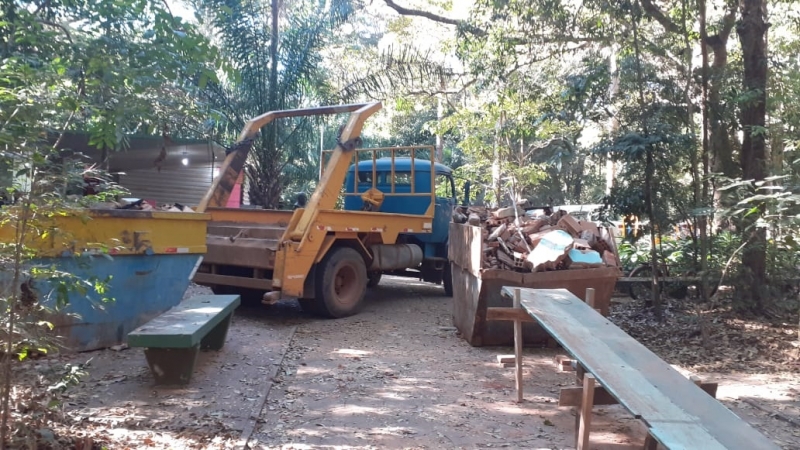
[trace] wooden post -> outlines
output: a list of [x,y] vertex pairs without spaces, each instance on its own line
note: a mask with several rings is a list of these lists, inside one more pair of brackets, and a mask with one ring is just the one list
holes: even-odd
[[576,444],[577,450],[589,450],[589,440],[591,420],[592,409],[594,401],[595,379],[592,374],[586,372],[583,382],[583,393],[580,414],[580,424]]
[[586,299],[585,303],[591,307],[591,308],[600,311],[596,308],[595,301],[595,289],[593,288],[587,288],[586,293]]
[[[517,402],[520,403],[523,401],[523,382],[522,359],[523,336],[522,335],[522,321],[517,319],[518,320],[514,320],[514,336],[515,358],[515,375],[517,395]],[[515,289],[513,303],[513,307],[516,309],[521,309],[521,293],[520,289]]]
[[643,448],[645,450],[657,450],[658,446],[658,442],[649,432],[645,440]]

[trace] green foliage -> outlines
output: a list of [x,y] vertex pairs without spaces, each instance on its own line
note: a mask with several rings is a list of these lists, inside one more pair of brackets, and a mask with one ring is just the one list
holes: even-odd
[[[796,237],[800,232],[800,195],[795,193],[794,178],[787,176],[775,176],[763,181],[758,181],[735,179],[722,179],[720,189],[736,201],[729,207],[721,208],[718,212],[720,219],[730,226],[742,229],[742,235],[747,236],[757,228],[767,229],[767,240],[765,250],[767,254],[767,275],[772,282],[767,287],[775,298],[780,298],[783,292],[777,291],[782,285],[782,280],[795,278],[800,264],[800,249]],[[745,268],[737,264],[732,267],[731,271],[735,280],[743,280],[742,272]],[[749,304],[735,304],[746,310]]]
[[[88,131],[90,144],[109,151],[125,147],[127,134],[138,130],[167,132],[193,121],[198,109],[189,96],[193,84],[216,79],[215,70],[220,67],[214,49],[196,28],[171,15],[164,3],[144,0],[101,1],[91,0],[82,2],[51,1],[38,3],[5,2],[0,8],[0,186],[2,190],[0,212],[0,324],[3,352],[0,394],[2,414],[0,446],[6,446],[12,407],[9,400],[16,362],[58,347],[49,318],[65,306],[69,298],[84,298],[88,301],[109,301],[108,284],[113,280],[91,277],[83,279],[37,259],[37,248],[46,248],[54,236],[69,239],[68,232],[58,227],[58,219],[70,215],[83,215],[82,208],[118,195],[122,190],[107,181],[101,182],[97,196],[82,196],[87,178],[108,179],[78,155],[61,147],[61,136],[68,131]],[[65,379],[67,384],[75,382],[80,372],[70,370]]]
[[[333,98],[322,69],[322,51],[334,30],[350,18],[356,5],[348,0],[325,2],[309,0],[296,0],[286,4],[279,21],[281,30],[271,30],[271,1],[234,2],[227,0],[200,0],[195,3],[201,15],[219,39],[228,63],[234,69],[234,76],[218,82],[209,82],[203,92],[203,96],[214,116],[210,124],[211,132],[216,139],[233,141],[249,119],[270,111],[315,106],[332,102]],[[273,208],[278,206],[283,192],[294,180],[296,188],[310,183],[318,175],[319,125],[326,126],[325,122],[311,118],[284,120],[265,127],[254,143],[245,172],[247,176],[251,203]],[[273,55],[269,46],[274,31],[278,34],[278,53]],[[270,69],[275,63],[277,72],[274,80]]]

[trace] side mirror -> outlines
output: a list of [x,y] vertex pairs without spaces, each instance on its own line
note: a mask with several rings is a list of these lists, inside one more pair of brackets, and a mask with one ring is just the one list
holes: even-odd
[[468,179],[465,183],[464,188],[464,193],[463,206],[469,206],[470,194],[471,183]]

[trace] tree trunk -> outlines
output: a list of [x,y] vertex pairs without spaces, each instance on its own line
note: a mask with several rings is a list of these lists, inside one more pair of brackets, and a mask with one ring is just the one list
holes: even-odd
[[[767,52],[766,33],[768,26],[765,21],[766,7],[764,0],[741,0],[740,5],[741,17],[736,29],[741,42],[744,71],[743,78],[743,88],[749,99],[740,105],[740,118],[744,136],[740,156],[740,163],[744,180],[763,181],[767,175],[766,132],[765,126],[766,112],[767,65]],[[747,303],[740,306],[760,312],[764,305],[766,281],[766,233],[764,228],[756,227],[756,217],[761,215],[753,214],[744,220],[743,229],[746,245],[743,252],[742,265],[746,270],[744,284],[743,300]]]
[[[618,64],[618,60],[619,44],[615,43],[611,45],[611,50],[609,58],[609,69],[611,80],[608,96],[610,102],[616,101],[619,93],[620,83],[620,74]],[[609,154],[604,155],[605,163],[605,195],[610,195],[613,187],[616,174],[616,165]],[[613,115],[610,120],[609,131],[609,136],[615,136],[619,131],[621,125],[618,115]]]
[[[251,182],[249,186],[249,195],[251,204],[271,208],[277,208],[281,194],[280,189],[273,188],[283,179],[280,171],[282,159],[278,153],[277,146],[277,121],[273,121],[264,128],[263,133],[258,145],[254,146],[253,164],[255,169],[248,173]],[[271,30],[269,58],[270,65],[266,88],[267,92],[267,111],[273,111],[279,109],[278,100],[278,53],[279,31],[279,0],[271,0]]]

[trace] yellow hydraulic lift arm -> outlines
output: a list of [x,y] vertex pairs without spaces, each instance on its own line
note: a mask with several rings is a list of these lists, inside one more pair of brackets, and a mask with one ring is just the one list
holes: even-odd
[[[307,218],[305,213],[301,219],[296,230],[305,230],[314,218],[316,208],[321,207],[333,210],[339,191],[334,192],[324,188],[330,183],[341,186],[351,157],[349,150],[355,149],[355,142],[359,138],[365,120],[383,107],[380,102],[344,105],[267,112],[247,122],[231,152],[227,155],[220,168],[219,174],[214,180],[196,209],[197,212],[203,212],[209,207],[224,207],[243,168],[254,138],[262,127],[279,118],[326,115],[351,112],[349,120],[342,132],[336,150],[329,162],[322,179],[305,210],[310,213]],[[344,166],[339,177],[331,169],[340,165]],[[344,149],[347,155],[342,155]]]

